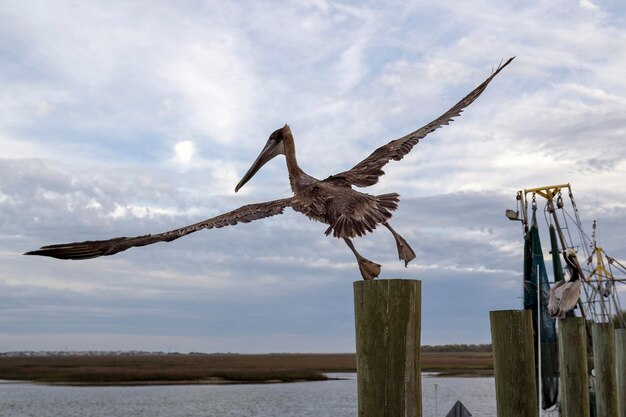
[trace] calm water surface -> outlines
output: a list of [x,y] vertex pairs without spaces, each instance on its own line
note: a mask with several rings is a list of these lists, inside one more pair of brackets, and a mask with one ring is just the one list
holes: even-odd
[[[329,376],[346,378],[345,380],[295,383],[287,384],[154,386],[132,387],[70,387],[41,385],[0,381],[0,417],[7,417],[326,417],[356,417],[357,411],[356,374],[332,374]],[[444,417],[459,398],[474,416],[496,417],[494,378],[440,378],[424,375],[422,379],[423,417]],[[439,416],[435,416],[435,397],[434,384],[438,384],[438,406]]]

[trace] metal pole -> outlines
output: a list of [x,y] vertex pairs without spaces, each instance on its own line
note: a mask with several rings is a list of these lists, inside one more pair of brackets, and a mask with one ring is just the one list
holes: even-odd
[[560,225],[552,199],[553,198],[548,198],[547,202],[548,208],[548,210],[552,216],[554,220],[558,234],[563,250],[564,250],[569,247],[568,246],[562,231]]
[[439,417],[438,408],[438,384],[436,383],[434,384],[435,394],[435,417]]

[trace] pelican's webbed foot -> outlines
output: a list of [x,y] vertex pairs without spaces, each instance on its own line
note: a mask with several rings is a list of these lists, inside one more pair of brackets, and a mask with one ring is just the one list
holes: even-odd
[[364,280],[372,280],[379,276],[381,269],[381,265],[368,260],[369,259],[362,258],[358,260],[359,269],[361,273]]
[[405,262],[405,267],[407,267],[408,263],[416,257],[415,253],[405,239],[396,232],[389,224],[385,222],[383,226],[387,227],[394,237],[397,247],[399,259]]
[[379,276],[382,266],[369,260],[360,255],[356,250],[351,240],[347,238],[343,239],[354,254],[357,260],[361,274],[364,280],[372,280]]

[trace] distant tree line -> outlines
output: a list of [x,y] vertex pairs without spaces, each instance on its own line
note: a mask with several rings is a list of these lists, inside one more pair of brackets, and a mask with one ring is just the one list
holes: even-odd
[[421,351],[424,352],[492,352],[492,344],[447,344],[445,345],[425,345],[421,346]]

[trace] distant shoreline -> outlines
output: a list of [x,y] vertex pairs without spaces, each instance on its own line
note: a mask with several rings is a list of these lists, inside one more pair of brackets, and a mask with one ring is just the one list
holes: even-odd
[[[266,384],[333,380],[332,373],[356,372],[356,354],[344,354],[267,354],[251,355],[231,354],[209,355],[154,355],[78,356],[21,356],[0,357],[0,379],[58,385],[83,386],[118,386]],[[484,377],[493,375],[493,363],[491,352],[421,352],[422,372],[437,373],[433,376],[452,377]]]

